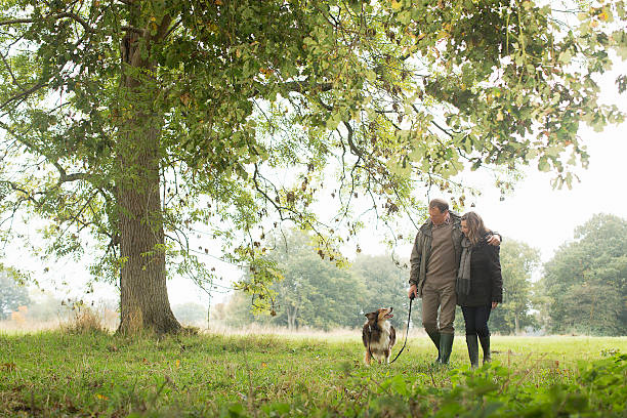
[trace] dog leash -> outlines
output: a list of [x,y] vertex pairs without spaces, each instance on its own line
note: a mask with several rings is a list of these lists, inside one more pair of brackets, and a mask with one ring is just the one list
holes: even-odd
[[391,364],[395,362],[401,354],[405,348],[407,343],[409,327],[410,327],[411,316],[412,304],[415,297],[413,293],[410,298],[409,310],[407,324],[405,341],[403,346],[396,356],[389,364]]

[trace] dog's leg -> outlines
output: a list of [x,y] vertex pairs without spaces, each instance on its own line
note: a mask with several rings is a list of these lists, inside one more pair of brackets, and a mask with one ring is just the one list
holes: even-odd
[[391,352],[388,348],[386,351],[385,349],[385,360],[386,364],[389,364],[389,359]]
[[367,366],[369,366],[371,362],[371,358],[369,350],[366,350],[365,357],[364,361]]

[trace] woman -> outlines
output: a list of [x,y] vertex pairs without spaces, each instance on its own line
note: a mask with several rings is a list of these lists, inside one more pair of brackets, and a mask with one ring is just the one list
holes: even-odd
[[457,303],[461,306],[465,322],[466,334],[466,339],[471,365],[474,368],[478,366],[478,337],[482,347],[484,356],[483,363],[491,361],[490,348],[490,334],[488,326],[488,320],[492,309],[496,308],[502,301],[502,280],[498,246],[490,246],[487,241],[493,233],[485,227],[481,217],[473,212],[468,212],[461,217],[461,229],[464,234],[462,245],[462,256],[456,284]]

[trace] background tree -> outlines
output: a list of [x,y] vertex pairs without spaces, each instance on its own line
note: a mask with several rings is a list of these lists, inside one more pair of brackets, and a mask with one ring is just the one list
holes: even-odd
[[[361,311],[370,312],[381,307],[394,307],[394,317],[390,322],[401,332],[407,325],[409,301],[407,295],[409,273],[408,269],[395,262],[389,254],[376,256],[358,255],[348,271],[363,284],[365,291]],[[412,323],[421,326],[420,308],[421,300],[417,299],[413,301],[412,312]],[[359,325],[366,320],[362,317]]]
[[584,224],[575,229],[575,240],[562,246],[551,260],[545,264],[543,284],[550,299],[548,309],[550,320],[550,331],[558,333],[577,333],[611,335],[625,335],[627,331],[627,308],[624,302],[627,296],[627,221],[613,215],[597,214]]
[[502,304],[492,312],[490,321],[495,331],[510,334],[519,334],[524,327],[536,325],[535,319],[531,312],[534,305],[534,296],[532,278],[534,272],[540,265],[540,255],[538,250],[520,241],[505,239],[501,246],[500,255],[504,292]]
[[[380,307],[391,306],[395,308],[395,317],[390,321],[400,329],[406,326],[408,302],[406,294],[408,272],[402,268],[389,256],[372,256],[360,255],[346,267],[339,269],[331,262],[322,259],[311,251],[312,236],[298,231],[292,231],[281,239],[277,239],[275,250],[268,256],[284,277],[271,286],[274,295],[272,315],[262,315],[252,318],[249,310],[244,311],[231,308],[235,314],[231,324],[240,325],[254,321],[281,326],[294,330],[301,326],[327,330],[340,327],[359,328],[365,321],[364,314]],[[242,303],[238,297],[228,305]]]
[[[0,9],[0,125],[4,134],[0,151],[0,211],[10,217],[25,207],[51,222],[42,232],[50,240],[49,255],[88,252],[100,255],[93,272],[118,283],[121,295],[121,333],[146,328],[173,333],[181,328],[170,309],[165,283],[168,264],[173,274],[197,248],[223,244],[223,258],[250,265],[257,279],[241,289],[263,294],[274,275],[256,260],[262,252],[263,220],[287,220],[319,232],[319,255],[339,260],[338,245],[362,225],[350,211],[358,197],[369,196],[369,208],[382,220],[404,213],[423,207],[411,192],[426,182],[450,189],[449,178],[467,166],[535,164],[542,170],[555,170],[558,184],[573,179],[567,164],[586,164],[587,156],[576,134],[582,121],[597,128],[623,118],[615,109],[599,104],[595,77],[612,66],[606,50],[612,46],[625,56],[624,2],[616,1],[564,12],[529,1],[492,0],[477,2],[302,0],[192,0],[188,1],[90,0],[53,1],[3,0]],[[323,175],[337,171],[335,191],[331,192],[338,214],[331,224],[320,222],[313,202],[322,193],[326,205],[329,201]],[[193,241],[199,224],[206,227],[212,240]],[[99,244],[86,246],[88,236],[95,236]],[[276,172],[289,166],[289,179]],[[578,12],[581,22],[567,21]]]
[[14,278],[8,274],[0,270],[0,319],[5,319],[9,317],[11,313],[21,306],[27,306],[30,301],[28,294],[28,290],[23,286],[18,285]]
[[274,295],[272,317],[267,322],[278,325],[287,326],[291,331],[303,326],[327,330],[339,327],[353,327],[362,322],[362,310],[367,291],[363,281],[350,274],[349,269],[340,269],[331,261],[323,259],[312,250],[313,237],[301,231],[292,231],[284,236],[276,235],[276,248],[268,257],[281,273],[282,279],[273,284],[272,288]]
[[220,323],[232,327],[239,328],[248,326],[253,323],[256,319],[252,309],[251,296],[241,292],[235,292],[230,295],[226,302],[222,304],[215,305],[214,314],[214,319]]

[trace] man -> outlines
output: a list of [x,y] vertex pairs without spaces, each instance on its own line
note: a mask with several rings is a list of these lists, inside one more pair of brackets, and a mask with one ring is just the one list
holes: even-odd
[[[462,239],[461,218],[457,213],[450,211],[448,203],[441,199],[433,199],[429,204],[429,218],[420,228],[416,237],[410,260],[411,264],[409,298],[418,296],[422,298],[422,316],[423,326],[438,350],[438,356],[435,363],[448,364],[451,353],[454,337],[454,329],[453,324],[455,317],[456,299],[455,284],[462,251],[461,243]],[[493,235],[488,242],[492,245],[499,245],[501,240],[499,235]],[[440,310],[439,327],[438,323],[438,309]]]

